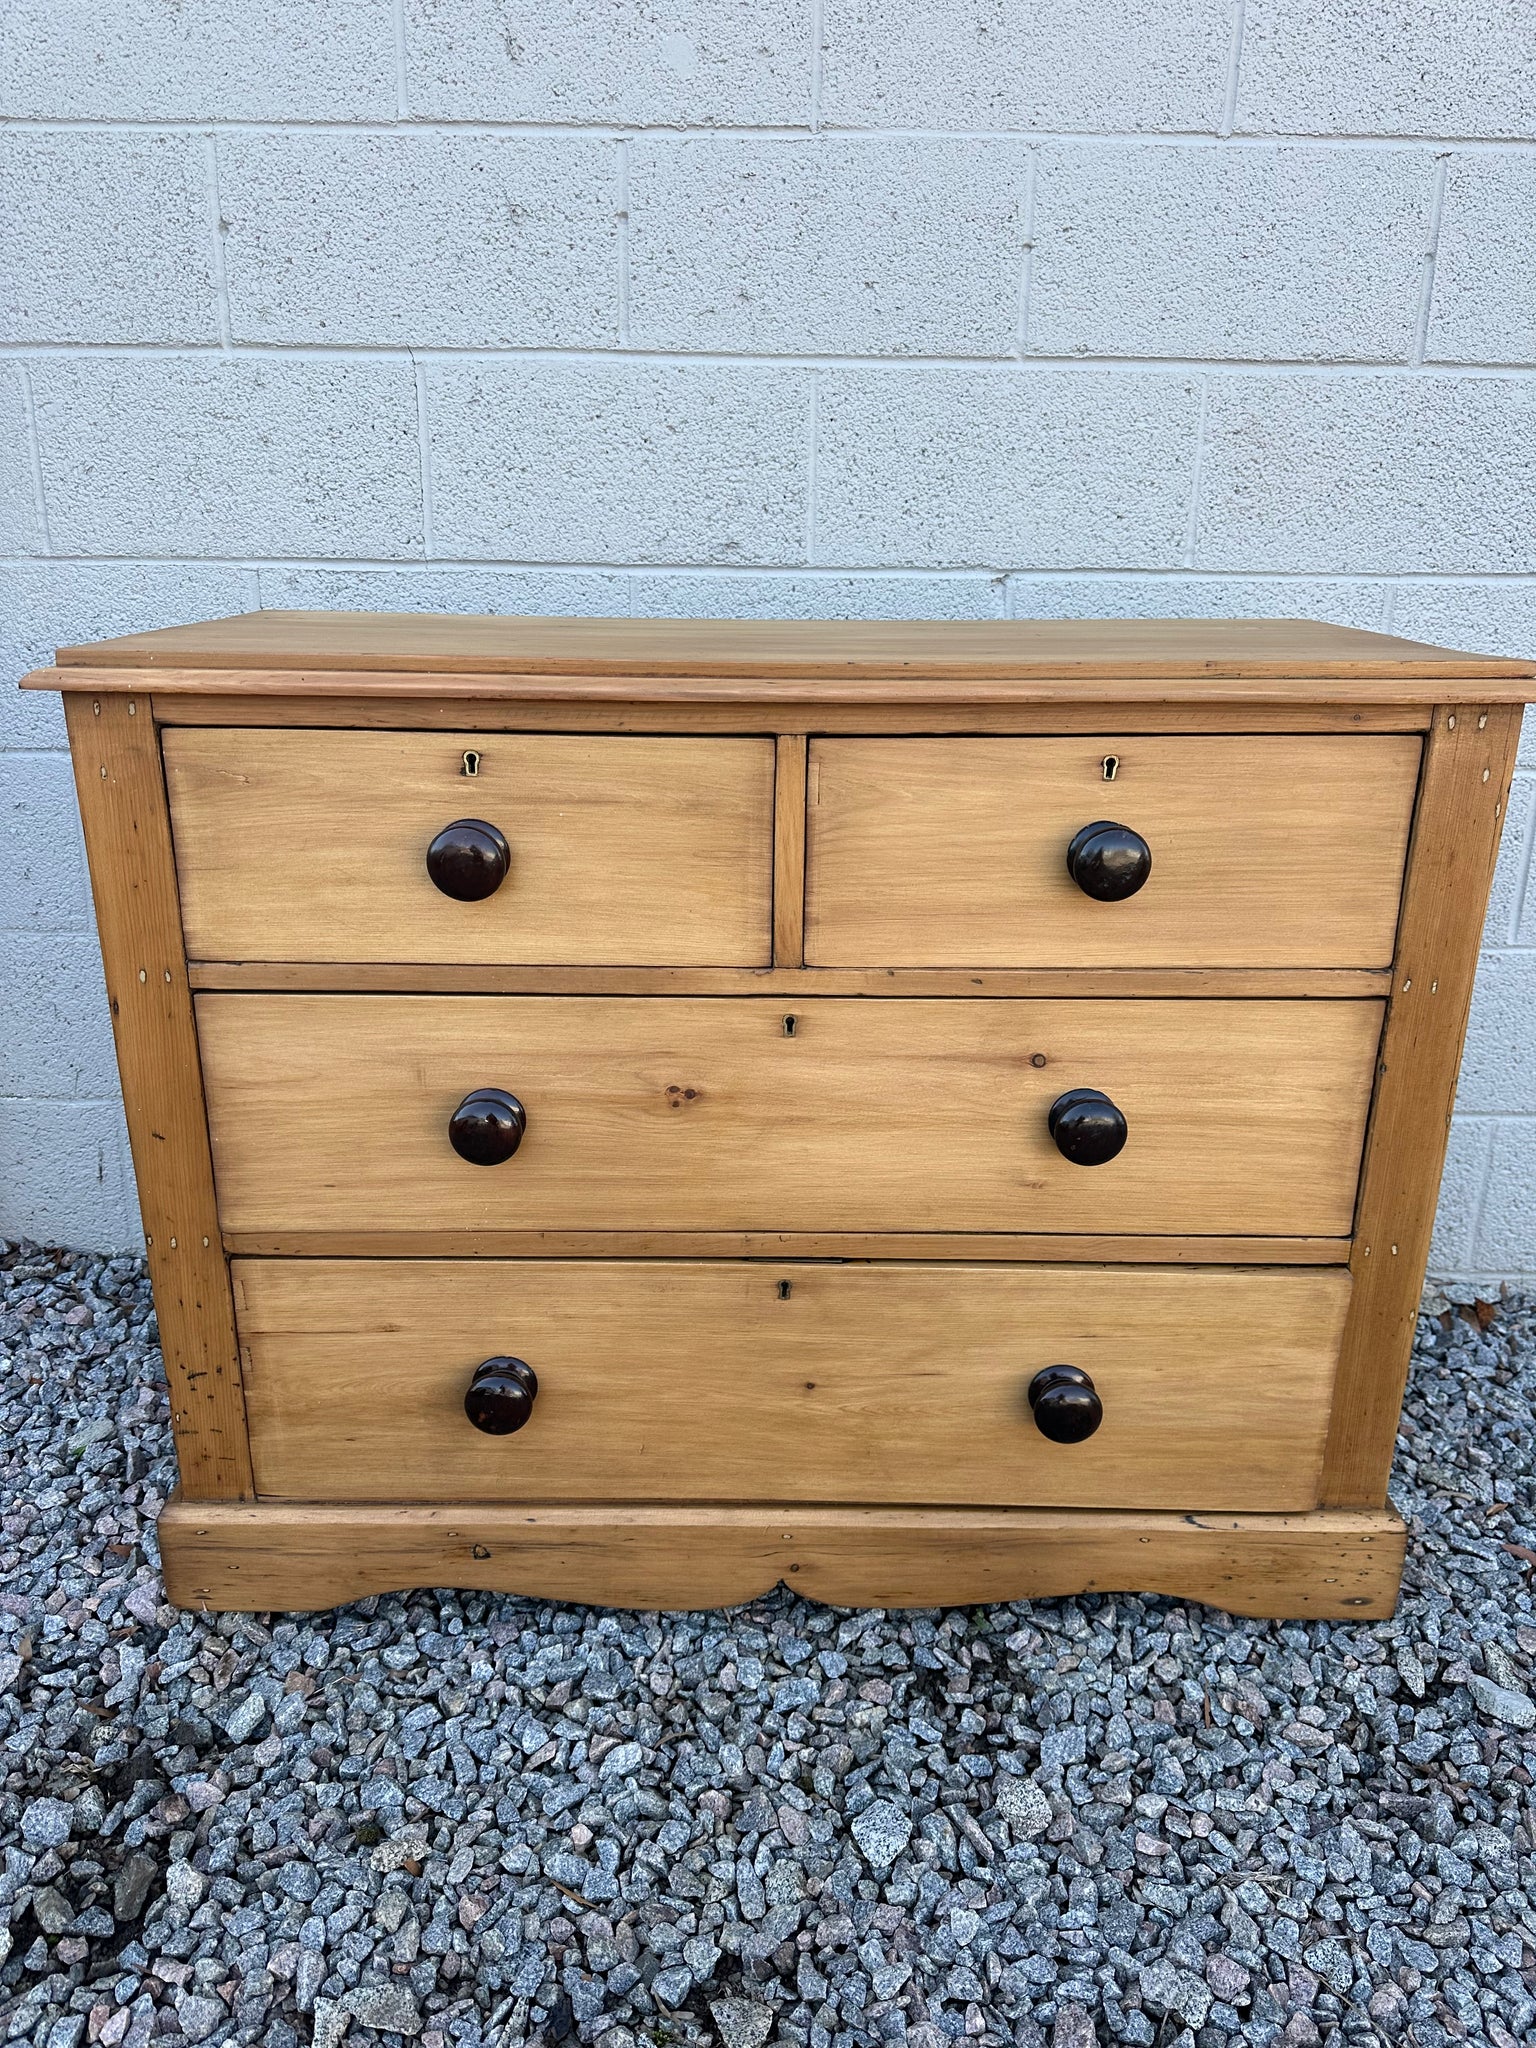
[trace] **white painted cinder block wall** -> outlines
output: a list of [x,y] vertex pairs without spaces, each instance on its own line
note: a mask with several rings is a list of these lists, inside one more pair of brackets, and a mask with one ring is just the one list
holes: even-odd
[[[71,640],[265,606],[830,617],[1304,614],[1513,654],[1536,651],[1536,47],[1528,0],[1125,0],[107,0],[10,0],[0,13],[0,333],[0,619],[7,679]],[[0,1230],[96,1248],[135,1242],[136,1216],[62,727],[54,700],[0,693],[5,975],[0,1031]],[[1433,1259],[1441,1276],[1536,1279],[1536,742],[1524,752],[1497,885]]]

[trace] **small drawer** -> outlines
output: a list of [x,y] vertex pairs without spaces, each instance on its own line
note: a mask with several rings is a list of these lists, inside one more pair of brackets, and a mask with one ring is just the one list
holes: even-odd
[[[165,731],[163,746],[188,955],[202,960],[583,965],[763,965],[770,957],[774,748],[770,739],[182,728]],[[493,829],[455,837],[439,837],[462,821]]]
[[[810,999],[794,1008],[764,999],[223,995],[196,998],[221,1218],[231,1233],[623,1229],[899,1230],[1340,1236],[1349,1233],[1382,1004],[1365,1001],[983,1001]],[[461,1143],[510,1155],[488,1164],[465,1158],[449,1139],[458,1112]],[[504,1091],[514,1111],[464,1107],[487,1089]],[[1114,1115],[1123,1118],[1123,1146],[1088,1165],[1115,1138]],[[1109,1101],[1057,1110],[1084,1089]]]
[[[646,1262],[237,1260],[233,1268],[255,1480],[260,1495],[301,1499],[484,1502],[695,1500],[1105,1506],[1195,1510],[1290,1510],[1314,1506],[1349,1279],[1341,1270],[1274,1271]],[[1065,1363],[1086,1374],[1101,1420],[1085,1441],[1052,1441],[1028,1398],[1038,1373]],[[531,1367],[533,1393],[488,1418],[519,1426],[494,1436],[470,1424],[464,1402],[477,1366],[498,1357]]]
[[[814,966],[1383,967],[1390,964],[1421,745],[1416,735],[995,739],[822,739],[812,745],[809,785],[806,958]],[[1112,848],[1079,835],[1099,822],[1125,828]]]

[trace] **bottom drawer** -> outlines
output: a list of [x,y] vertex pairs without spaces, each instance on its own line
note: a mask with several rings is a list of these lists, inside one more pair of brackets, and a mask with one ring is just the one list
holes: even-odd
[[[1099,1506],[1228,1510],[1304,1509],[1314,1505],[1349,1282],[1346,1271],[692,1262],[237,1260],[233,1268],[254,1470],[260,1496],[339,1501],[741,1501]],[[533,1366],[538,1385],[530,1420],[514,1435],[488,1436],[469,1424],[463,1402],[475,1366],[492,1355],[513,1355]],[[1026,1395],[1035,1373],[1064,1362],[1087,1371],[1103,1404],[1102,1426],[1082,1443],[1052,1443],[1035,1426]]]

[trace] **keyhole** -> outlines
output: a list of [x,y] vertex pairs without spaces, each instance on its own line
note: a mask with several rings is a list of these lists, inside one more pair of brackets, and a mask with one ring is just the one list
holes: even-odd
[[780,1280],[777,1284],[777,1298],[781,1300],[788,1300],[792,1293],[792,1283],[788,1280]]
[[480,766],[481,756],[479,752],[473,749],[467,749],[463,752],[461,772],[463,776],[472,778],[478,776]]
[[1119,757],[1114,755],[1106,755],[1102,761],[1102,769],[1103,779],[1107,782],[1112,782],[1116,777],[1119,765]]
[[793,1015],[785,1015],[783,1019],[783,1036],[793,1038],[796,1034],[797,1018]]

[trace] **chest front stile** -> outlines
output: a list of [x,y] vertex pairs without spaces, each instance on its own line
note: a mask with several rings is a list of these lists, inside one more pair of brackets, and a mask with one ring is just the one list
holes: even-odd
[[66,694],[65,705],[128,1127],[170,1399],[182,1494],[191,1501],[239,1501],[254,1497],[236,1333],[213,1180],[199,1051],[189,988],[159,744],[146,696]]
[[1322,1497],[1329,1504],[1374,1507],[1384,1502],[1447,1146],[1488,893],[1491,887],[1521,728],[1519,706],[1437,706],[1427,739],[1350,1259],[1355,1288],[1341,1356]]

